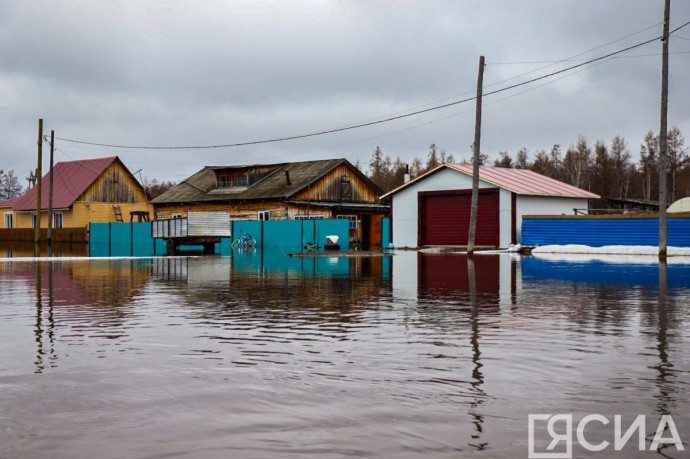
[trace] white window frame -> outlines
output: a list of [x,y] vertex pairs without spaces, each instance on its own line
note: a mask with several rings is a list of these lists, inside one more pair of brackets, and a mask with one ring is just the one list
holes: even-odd
[[257,213],[257,219],[260,221],[266,221],[271,220],[271,215],[270,210],[259,210]]
[[62,211],[58,211],[53,213],[53,228],[56,229],[60,229],[64,227],[64,216]]
[[339,215],[335,218],[342,219],[348,219],[349,221],[349,229],[353,229],[351,230],[357,229],[358,225],[358,219],[356,215]]
[[5,215],[5,228],[10,229],[14,228],[14,213],[12,212],[6,212]]
[[321,214],[313,214],[311,215],[302,214],[298,215],[294,215],[294,219],[297,220],[308,220],[325,219],[325,215]]

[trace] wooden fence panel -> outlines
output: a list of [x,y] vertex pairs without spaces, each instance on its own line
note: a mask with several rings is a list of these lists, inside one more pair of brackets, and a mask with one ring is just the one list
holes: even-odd
[[[86,228],[61,228],[52,230],[52,238],[53,242],[87,242],[87,233]],[[14,228],[12,229],[0,229],[0,241],[27,242],[34,242],[35,238],[35,233],[34,229],[28,228]],[[47,229],[41,229],[41,233],[40,237],[42,243],[47,241]]]

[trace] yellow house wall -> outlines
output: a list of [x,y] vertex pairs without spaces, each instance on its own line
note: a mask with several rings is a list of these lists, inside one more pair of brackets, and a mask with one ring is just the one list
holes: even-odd
[[[82,228],[91,222],[116,222],[113,203],[75,202],[72,209],[58,210],[54,212],[62,212],[63,216],[63,228]],[[153,206],[145,203],[138,204],[117,204],[121,207],[122,217],[124,222],[130,222],[130,211],[148,211],[151,218],[153,217]],[[32,212],[14,212],[14,228],[32,228]],[[41,213],[41,228],[48,228],[48,211],[44,210]],[[4,211],[0,208],[1,224],[4,229]]]
[[[12,208],[10,207],[0,207],[0,228],[6,228],[5,221],[5,214],[8,212],[12,213]],[[16,219],[15,221],[15,228],[16,226]],[[16,218],[16,213],[15,215],[15,220]]]
[[111,203],[87,202],[75,202],[69,220],[65,216],[64,227],[82,227],[92,222],[117,222],[113,205],[119,205],[121,212],[123,222],[130,222],[130,212],[135,211],[148,211],[151,219],[153,219],[153,206],[145,203],[119,203],[115,204]]

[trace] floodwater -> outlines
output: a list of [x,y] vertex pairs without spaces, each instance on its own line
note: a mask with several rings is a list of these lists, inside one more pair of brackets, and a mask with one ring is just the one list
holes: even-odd
[[[596,420],[584,426],[586,440],[595,445],[611,442],[602,452],[591,451],[574,441],[572,457],[688,457],[690,430],[690,265],[676,259],[660,267],[653,258],[570,259],[522,257],[502,254],[476,256],[472,264],[463,255],[402,252],[390,257],[356,258],[303,258],[240,253],[233,257],[179,257],[144,259],[108,259],[0,260],[0,458],[510,458],[529,457],[529,414],[571,414],[574,424],[591,413],[611,421],[606,425]],[[649,448],[663,415],[669,415],[686,450],[680,452],[669,429],[661,453],[639,450],[637,431],[619,452],[614,449],[614,418],[619,416],[625,429],[641,415],[645,418],[643,448]],[[534,424],[535,452],[544,452],[550,441],[544,420]],[[565,425],[555,424],[558,432],[567,432]]]

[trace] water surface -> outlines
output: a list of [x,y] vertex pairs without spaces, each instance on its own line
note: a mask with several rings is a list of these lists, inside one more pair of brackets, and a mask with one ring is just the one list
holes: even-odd
[[[0,457],[65,458],[176,457],[247,458],[391,458],[527,457],[527,418],[530,413],[573,413],[576,418],[595,412],[611,418],[618,413],[629,423],[639,414],[648,416],[652,436],[661,414],[671,414],[684,440],[690,439],[689,355],[690,265],[674,262],[661,271],[655,262],[566,261],[481,254],[470,266],[464,256],[402,252],[390,258],[301,258],[255,254],[226,257],[180,257],[114,260],[0,261]],[[575,446],[575,457],[659,457],[656,452],[639,452],[633,443],[623,451],[588,452]],[[589,441],[613,440],[610,430],[592,423]],[[681,452],[666,448],[668,457],[683,457]]]

